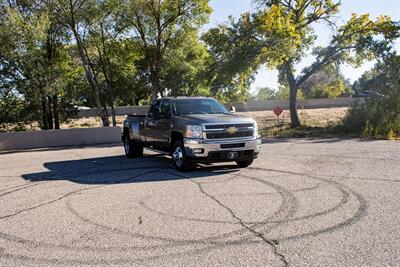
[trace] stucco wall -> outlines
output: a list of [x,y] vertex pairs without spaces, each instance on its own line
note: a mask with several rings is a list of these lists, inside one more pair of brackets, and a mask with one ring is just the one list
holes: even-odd
[[[357,98],[329,98],[325,99],[314,99],[298,100],[297,104],[298,108],[310,109],[315,108],[321,108],[344,107],[349,107],[356,101],[363,101],[363,99]],[[267,100],[265,101],[250,101],[246,103],[233,103],[233,104],[238,112],[245,111],[253,111],[272,110],[276,107],[280,107],[284,109],[289,109],[289,100]],[[116,107],[116,115],[139,114],[146,114],[148,110],[149,106],[126,106],[124,107]],[[95,109],[89,109],[85,110],[79,111],[78,116],[81,117],[93,117],[98,115]]]
[[[363,101],[363,99],[355,98],[327,98],[323,99],[306,99],[297,101],[297,107],[306,109],[319,108],[347,107],[349,107],[357,101]],[[276,107],[280,107],[284,109],[289,109],[289,100],[268,100],[266,101],[251,101],[245,104],[241,103],[235,103],[236,111],[253,111],[272,110]]]
[[27,132],[20,132],[0,133],[0,151],[29,149],[53,147],[73,146],[99,144],[118,143],[121,139],[121,127],[101,127],[99,128],[90,128],[68,129]]

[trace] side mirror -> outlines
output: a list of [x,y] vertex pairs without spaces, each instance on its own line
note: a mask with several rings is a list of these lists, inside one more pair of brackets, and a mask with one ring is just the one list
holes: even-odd
[[230,111],[231,113],[235,113],[236,111],[236,110],[235,106],[231,106]]

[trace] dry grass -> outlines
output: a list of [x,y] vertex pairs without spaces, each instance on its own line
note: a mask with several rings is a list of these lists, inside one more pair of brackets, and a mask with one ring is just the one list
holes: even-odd
[[[333,125],[339,123],[345,116],[347,112],[348,108],[323,108],[321,109],[310,109],[298,110],[299,115],[302,123],[305,125],[312,127],[325,127]],[[259,128],[273,127],[277,125],[277,118],[273,111],[258,111],[254,112],[243,112],[239,114],[252,117],[259,123]],[[288,110],[285,110],[280,117],[284,119],[284,124],[290,124],[290,114]]]
[[[272,111],[239,112],[238,114],[253,117],[259,124],[260,133],[264,136],[285,136],[308,135],[309,132],[321,134],[321,130],[322,129],[327,129],[339,123],[346,115],[348,108],[323,108],[321,109],[310,109],[298,110],[301,121],[304,126],[294,131],[288,127],[290,120],[290,115],[288,110],[286,110],[282,113],[281,118],[284,118],[284,123],[280,130],[277,127],[277,118]],[[97,117],[91,117],[87,118],[72,119],[68,122],[60,125],[61,129],[76,128],[102,127],[101,119]],[[32,131],[39,130],[38,124],[32,124],[30,125],[26,125],[26,129]],[[117,126],[121,126],[126,116],[117,116]],[[325,130],[322,133],[325,133]]]

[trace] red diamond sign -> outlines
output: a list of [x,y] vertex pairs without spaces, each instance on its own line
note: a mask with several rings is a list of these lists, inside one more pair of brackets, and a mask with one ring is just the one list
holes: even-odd
[[283,111],[283,109],[279,107],[277,107],[273,109],[273,111],[275,114],[276,115],[279,117],[282,113]]

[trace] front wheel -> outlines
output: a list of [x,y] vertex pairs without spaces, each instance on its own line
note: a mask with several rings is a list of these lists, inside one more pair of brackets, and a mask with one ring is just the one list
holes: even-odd
[[243,161],[236,161],[237,165],[241,168],[245,168],[251,165],[253,161],[253,159],[249,160]]
[[179,171],[185,171],[189,170],[190,164],[187,159],[186,156],[184,145],[182,141],[183,140],[177,140],[174,144],[172,152],[172,158],[174,162],[175,168]]
[[125,153],[128,158],[139,157],[143,155],[143,145],[138,142],[135,141],[130,139],[129,134],[125,134],[124,137],[123,141],[124,149]]

